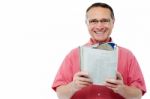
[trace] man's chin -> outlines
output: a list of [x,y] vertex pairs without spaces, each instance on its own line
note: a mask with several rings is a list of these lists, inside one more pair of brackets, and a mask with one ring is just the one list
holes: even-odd
[[108,40],[106,39],[96,39],[97,42],[106,42]]

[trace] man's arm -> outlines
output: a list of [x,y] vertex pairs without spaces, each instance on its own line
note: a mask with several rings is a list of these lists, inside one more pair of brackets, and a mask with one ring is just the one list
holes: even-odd
[[76,90],[73,86],[73,82],[70,83],[66,85],[62,85],[58,87],[57,88],[56,90],[58,98],[61,99],[70,99],[77,90],[77,88]]
[[62,85],[58,87],[57,87],[56,91],[59,99],[70,99],[75,93],[76,92],[81,89],[85,87],[91,85],[89,84],[93,84],[92,83],[87,73],[85,72],[79,72],[75,74],[73,78],[73,81],[66,85]]
[[124,85],[123,87],[123,91],[121,92],[122,91],[118,92],[118,93],[123,96],[127,99],[141,99],[142,95],[142,94],[141,90],[135,87],[129,86]]
[[135,87],[131,86],[124,85],[122,76],[121,75],[118,71],[117,74],[117,80],[112,79],[108,79],[106,82],[106,84],[105,84],[107,88],[111,89],[116,93],[120,94],[122,96],[126,99],[141,99],[142,95],[142,91],[139,89]]

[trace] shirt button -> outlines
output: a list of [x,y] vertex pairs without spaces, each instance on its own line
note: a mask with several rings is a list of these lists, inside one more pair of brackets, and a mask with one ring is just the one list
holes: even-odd
[[100,96],[102,94],[99,93],[96,95]]

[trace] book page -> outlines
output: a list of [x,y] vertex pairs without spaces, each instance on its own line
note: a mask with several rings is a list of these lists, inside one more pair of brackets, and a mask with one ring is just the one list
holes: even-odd
[[93,82],[93,84],[102,85],[104,84],[106,79],[113,78],[115,79],[116,77],[117,66],[118,54],[117,49],[115,49],[111,51],[106,50],[96,49],[89,47],[87,47],[83,46],[85,47],[80,47],[80,53],[81,71],[85,71],[89,73],[89,75]]

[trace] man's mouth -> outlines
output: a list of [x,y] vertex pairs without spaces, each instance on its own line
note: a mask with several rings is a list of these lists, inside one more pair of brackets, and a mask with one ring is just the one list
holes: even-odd
[[104,34],[104,32],[94,32],[97,34]]
[[95,32],[95,34],[101,36],[105,34],[105,32]]

